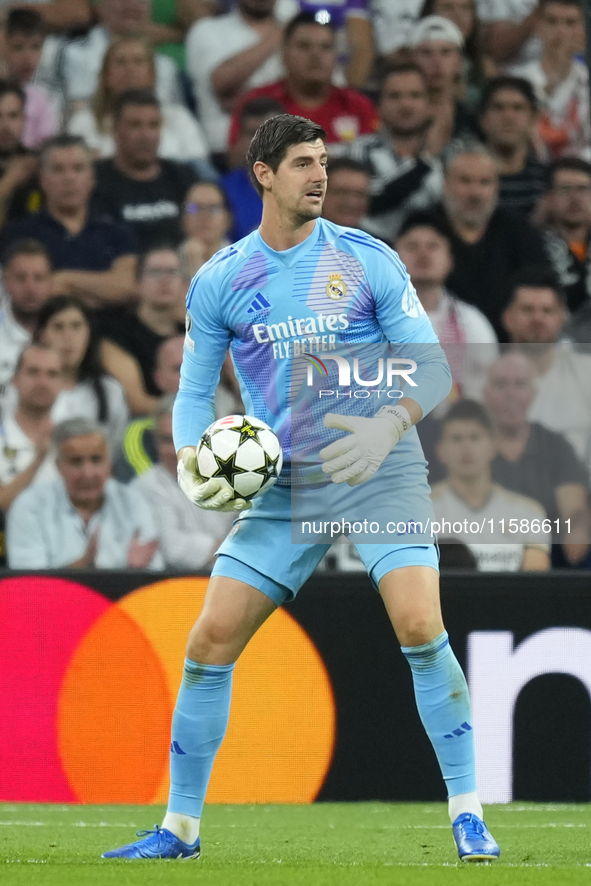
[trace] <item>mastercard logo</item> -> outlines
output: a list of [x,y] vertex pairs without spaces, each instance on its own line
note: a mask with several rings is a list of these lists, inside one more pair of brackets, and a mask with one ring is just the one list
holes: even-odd
[[[167,579],[139,588],[115,603],[80,583],[57,577],[9,577],[0,583],[0,802],[165,803],[167,799],[170,722],[181,675],[187,635],[201,608],[208,579],[195,577]],[[208,798],[211,803],[300,803],[313,801],[319,792],[331,762],[335,737],[335,706],[328,673],[311,639],[286,611],[278,609],[257,633],[236,665],[229,728],[213,769]]]

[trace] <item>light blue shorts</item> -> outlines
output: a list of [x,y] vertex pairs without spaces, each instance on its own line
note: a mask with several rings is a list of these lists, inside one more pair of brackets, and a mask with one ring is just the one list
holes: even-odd
[[[219,556],[211,574],[242,580],[270,597],[279,606],[294,598],[330,547],[330,540],[324,538],[305,543],[300,533],[295,544],[293,527],[294,499],[290,488],[276,486],[253,502],[253,508],[241,514],[217,552]],[[310,504],[309,513],[318,515],[318,503],[330,498],[330,513],[348,514],[352,507],[359,518],[368,512],[363,507],[365,501],[371,501],[371,513],[389,515],[404,527],[405,521],[421,519],[427,520],[432,513],[428,487],[422,470],[404,472],[404,482],[392,482],[390,471],[380,472],[380,481],[376,477],[352,491],[345,483],[341,488],[331,484],[323,489],[309,491]],[[410,537],[403,534],[371,536],[367,534],[356,535],[344,532],[355,547],[373,584],[377,589],[383,576],[392,570],[406,566],[428,566],[438,571],[438,550],[431,534]],[[298,511],[301,502],[294,504]]]

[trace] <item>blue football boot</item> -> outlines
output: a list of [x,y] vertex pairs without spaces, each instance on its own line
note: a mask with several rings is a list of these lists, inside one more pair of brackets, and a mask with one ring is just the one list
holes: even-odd
[[101,858],[136,859],[173,859],[186,860],[200,858],[200,842],[199,837],[192,846],[182,841],[168,830],[155,825],[154,830],[146,830],[138,831],[136,835],[142,839],[102,854]]
[[484,822],[476,814],[464,813],[457,817],[452,825],[454,838],[456,843],[460,860],[464,862],[488,862],[496,860],[500,855],[500,848],[490,833]]

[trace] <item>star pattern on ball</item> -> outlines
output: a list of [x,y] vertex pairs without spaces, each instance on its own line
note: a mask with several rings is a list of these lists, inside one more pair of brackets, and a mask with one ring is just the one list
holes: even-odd
[[218,456],[216,457],[217,467],[216,471],[212,474],[212,478],[224,477],[233,488],[234,485],[234,479],[236,475],[246,473],[249,471],[236,465],[235,461],[237,453],[235,452],[225,460]]
[[262,471],[269,477],[278,475],[277,466],[281,455],[279,455],[273,459],[265,450],[265,465]]
[[260,442],[258,435],[258,429],[256,428],[245,419],[240,427],[235,429],[240,432],[240,445],[250,439],[254,439],[256,442]]

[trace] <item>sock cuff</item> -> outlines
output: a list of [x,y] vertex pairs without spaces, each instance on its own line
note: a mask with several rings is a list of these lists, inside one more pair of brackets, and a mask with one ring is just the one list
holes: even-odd
[[419,646],[401,647],[401,651],[408,660],[425,660],[434,656],[450,644],[447,632],[443,631],[438,637],[428,643]]
[[194,686],[198,684],[224,682],[231,674],[235,667],[235,663],[224,665],[215,665],[196,662],[188,658],[184,659],[183,680],[188,684]]

